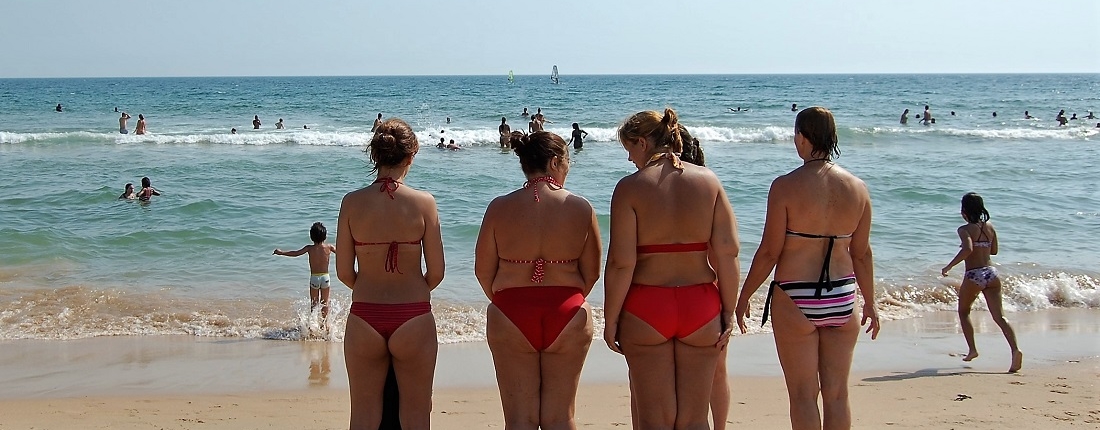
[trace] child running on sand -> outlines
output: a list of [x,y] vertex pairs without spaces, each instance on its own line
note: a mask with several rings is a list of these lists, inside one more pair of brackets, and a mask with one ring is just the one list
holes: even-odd
[[327,328],[327,317],[329,309],[328,303],[330,292],[330,277],[329,273],[330,255],[336,253],[336,246],[325,242],[327,238],[327,229],[321,222],[315,222],[310,229],[310,237],[313,242],[313,245],[307,245],[296,251],[283,251],[277,248],[273,251],[273,255],[279,255],[291,257],[296,257],[308,253],[311,273],[309,284],[309,289],[311,304],[311,314],[320,303],[321,309],[322,327]]
[[1012,361],[1008,372],[1013,373],[1021,369],[1023,353],[1018,348],[1014,331],[1002,314],[1002,284],[995,268],[991,262],[990,256],[998,254],[998,240],[996,232],[992,224],[988,222],[989,214],[980,195],[972,192],[963,196],[961,213],[967,224],[959,227],[957,231],[962,243],[959,251],[949,264],[942,268],[941,274],[946,277],[951,269],[959,263],[965,261],[966,272],[958,293],[959,297],[958,311],[961,325],[969,350],[963,361],[969,362],[978,356],[974,338],[974,329],[969,317],[972,305],[980,292],[985,296],[988,308],[995,322],[999,326],[1010,346]]

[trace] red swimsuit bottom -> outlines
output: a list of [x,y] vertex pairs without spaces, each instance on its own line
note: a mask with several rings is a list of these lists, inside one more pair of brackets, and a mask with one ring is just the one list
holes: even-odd
[[388,341],[391,335],[408,320],[431,312],[431,302],[423,302],[388,304],[361,302],[353,302],[350,310],[351,314],[357,316],[373,328]]
[[532,286],[502,289],[493,294],[492,302],[523,334],[534,349],[540,352],[551,346],[566,326],[583,306],[585,302],[582,290],[576,287],[548,286]]
[[721,312],[721,298],[716,283],[710,283],[682,286],[654,286],[639,284],[632,284],[627,293],[622,309],[643,320],[667,339],[687,337],[708,323]]

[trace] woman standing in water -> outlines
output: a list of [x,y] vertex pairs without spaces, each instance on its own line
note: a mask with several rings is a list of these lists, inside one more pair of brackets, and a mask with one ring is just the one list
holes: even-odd
[[[875,340],[880,328],[874,304],[873,267],[869,238],[871,225],[871,202],[867,187],[861,180],[834,163],[831,158],[839,154],[835,124],[831,112],[821,107],[812,107],[797,113],[794,132],[795,150],[804,163],[789,173],[774,180],[769,193],[763,235],[740,294],[736,310],[737,322],[743,334],[747,330],[744,319],[748,315],[749,299],[775,268],[774,280],[769,286],[763,321],[772,313],[774,337],[789,396],[792,429],[846,429],[852,427],[847,387],[852,358],[860,326],[871,322],[867,329]],[[857,285],[863,299],[862,323],[855,310]],[[819,396],[824,410],[818,408]]]
[[957,232],[961,240],[960,250],[948,265],[941,270],[942,276],[946,277],[951,269],[959,263],[965,261],[965,274],[958,294],[959,298],[958,311],[960,322],[969,350],[963,361],[969,362],[978,356],[974,338],[974,329],[970,319],[971,308],[979,293],[985,296],[988,308],[995,322],[999,326],[1009,345],[1012,359],[1008,372],[1013,373],[1021,369],[1023,355],[1018,347],[1013,328],[1003,316],[1001,280],[991,262],[991,256],[998,253],[997,232],[989,221],[990,216],[985,207],[983,198],[975,192],[964,194],[961,203],[961,215],[968,223],[959,227]]
[[[432,195],[405,185],[404,181],[419,147],[415,134],[405,122],[399,119],[390,119],[380,125],[369,144],[370,159],[374,162],[377,179],[369,186],[347,194],[341,203],[337,241],[338,248],[355,251],[338,253],[336,266],[339,279],[354,290],[344,340],[344,350],[351,395],[351,429],[377,429],[382,416],[383,388],[391,363],[399,386],[401,428],[408,430],[429,428],[437,345],[435,322],[431,312],[430,293],[443,279],[445,264],[436,202]],[[422,257],[426,271],[421,271]]]
[[475,273],[486,295],[493,302],[488,306],[486,336],[493,356],[507,429],[575,429],[574,411],[581,370],[592,341],[592,311],[585,299],[600,276],[601,243],[595,210],[587,200],[563,189],[569,169],[569,157],[566,144],[561,137],[549,132],[538,132],[528,135],[517,132],[511,134],[510,146],[518,156],[526,181],[523,187],[493,200],[486,211],[476,245]]
[[684,148],[676,113],[668,108],[662,113],[647,110],[631,116],[619,129],[618,138],[638,171],[619,180],[611,201],[611,232],[605,282],[605,341],[611,350],[624,354],[628,365],[637,428],[708,428],[708,408],[717,362],[730,337],[739,275],[736,220],[721,183],[711,170],[682,162],[677,154]]

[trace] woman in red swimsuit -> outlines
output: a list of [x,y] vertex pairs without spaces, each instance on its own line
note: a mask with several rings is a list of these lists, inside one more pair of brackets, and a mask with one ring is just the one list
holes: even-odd
[[344,349],[351,396],[351,429],[377,429],[381,420],[383,387],[391,363],[396,374],[400,396],[400,422],[403,429],[428,429],[430,425],[431,397],[437,350],[436,328],[429,301],[431,292],[443,279],[445,265],[437,206],[433,196],[405,185],[404,181],[419,147],[416,137],[408,124],[399,119],[389,119],[379,126],[368,146],[378,177],[370,186],[347,194],[341,203],[337,241],[337,248],[354,252],[341,251],[336,257],[338,279],[352,288],[352,304],[344,339]]
[[522,188],[494,199],[487,208],[476,246],[475,273],[486,295],[492,301],[487,310],[487,339],[493,355],[507,428],[574,428],[573,415],[581,370],[592,340],[593,329],[591,310],[585,299],[600,275],[601,242],[595,210],[587,200],[564,189],[563,185],[569,170],[569,158],[566,141],[551,132],[538,132],[528,135],[513,131],[509,144],[518,157],[527,181]]
[[[871,225],[871,203],[868,189],[864,182],[833,162],[831,158],[839,154],[835,124],[831,111],[813,106],[797,113],[794,131],[795,148],[803,163],[791,172],[774,180],[768,196],[766,217],[761,242],[754,256],[736,307],[737,323],[744,334],[750,298],[773,270],[775,281],[770,284],[763,317],[767,319],[770,304],[774,337],[789,396],[791,424],[794,429],[846,429],[852,427],[847,391],[848,377],[860,325],[869,323],[867,331],[877,338],[879,324],[874,305],[873,267],[869,237]],[[862,321],[855,309],[857,290],[863,297]],[[819,396],[824,414],[818,408]]]
[[[708,408],[717,361],[731,334],[739,273],[736,219],[721,183],[710,169],[681,162],[677,155],[683,148],[676,112],[666,108],[663,114],[649,110],[633,115],[619,128],[619,139],[638,170],[618,182],[611,201],[611,234],[605,281],[605,341],[612,350],[626,355],[639,428],[708,428]],[[687,225],[681,221],[690,217],[694,221]]]

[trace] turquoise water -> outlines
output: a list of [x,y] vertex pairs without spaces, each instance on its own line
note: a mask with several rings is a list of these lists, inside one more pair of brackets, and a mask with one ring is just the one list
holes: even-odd
[[[1052,119],[1060,108],[1082,117],[1100,109],[1100,75],[782,75],[774,76],[563,76],[561,85],[550,85],[545,77],[526,76],[509,86],[503,77],[213,78],[0,80],[0,338],[73,338],[102,335],[183,333],[299,339],[312,322],[307,310],[307,260],[272,256],[271,249],[304,246],[312,221],[325,222],[333,240],[340,197],[373,181],[363,148],[375,113],[405,118],[417,131],[423,146],[406,183],[434,194],[439,204],[448,268],[446,278],[433,295],[442,342],[482,339],[485,300],[472,273],[473,247],[483,211],[490,200],[523,184],[517,159],[496,149],[496,128],[502,115],[517,129],[527,124],[518,112],[541,107],[552,122],[548,129],[566,136],[571,121],[592,133],[582,152],[576,155],[566,187],[591,200],[606,234],[610,194],[617,180],[635,169],[613,137],[616,125],[635,110],[674,107],[703,145],[710,166],[724,182],[737,214],[742,244],[741,265],[747,269],[761,232],[768,184],[800,163],[792,148],[793,104],[828,106],[837,117],[842,155],[837,161],[869,183],[875,208],[872,238],[880,300],[887,318],[904,318],[929,310],[952,309],[961,268],[945,281],[937,272],[957,251],[958,201],[964,192],[984,194],[1001,240],[1000,270],[1006,275],[1006,307],[1015,312],[1057,307],[1100,307],[1097,264],[1100,253],[1100,180],[1097,120],[1077,120],[1062,128]],[[138,183],[145,175],[165,194],[150,203],[115,200],[126,182]],[[148,117],[150,136],[118,135],[116,106],[136,117],[139,112]],[[927,102],[938,120],[935,126],[897,124],[902,109],[920,113]],[[441,152],[429,146],[441,133],[467,149]],[[334,279],[335,308],[345,310],[350,292]],[[265,123],[260,131],[250,129],[253,114]],[[273,130],[276,119],[283,118],[288,130]],[[603,302],[599,284],[590,300]],[[1023,120],[1024,109],[1038,119]]]

